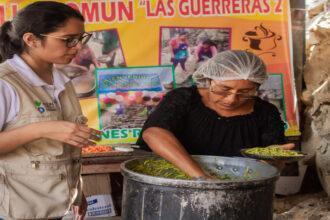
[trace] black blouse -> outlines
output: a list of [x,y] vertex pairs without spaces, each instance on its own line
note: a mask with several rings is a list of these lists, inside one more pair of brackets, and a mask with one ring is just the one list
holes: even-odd
[[215,111],[205,106],[199,93],[197,87],[193,87],[176,89],[168,93],[161,102],[150,115],[144,125],[137,143],[143,149],[150,150],[142,137],[143,131],[150,127],[158,127],[166,129],[172,132],[190,154],[226,156],[239,156],[242,148],[265,146],[284,143],[284,124],[280,118],[280,114],[275,106],[259,98],[256,99],[253,112],[245,115],[226,117],[219,116]]

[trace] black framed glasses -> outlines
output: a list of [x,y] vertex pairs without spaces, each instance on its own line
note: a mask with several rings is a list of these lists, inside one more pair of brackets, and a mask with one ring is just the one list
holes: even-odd
[[79,36],[71,37],[64,37],[52,35],[44,34],[40,34],[40,36],[50,37],[53,38],[60,39],[66,43],[66,47],[70,48],[74,47],[80,42],[84,45],[89,41],[92,35],[91,33],[87,33],[85,32]]
[[210,90],[210,92],[214,94],[222,97],[225,98],[229,96],[234,94],[238,99],[243,100],[255,99],[257,96],[257,91],[254,90],[243,93],[234,93],[226,90],[216,89],[214,89],[211,85]]

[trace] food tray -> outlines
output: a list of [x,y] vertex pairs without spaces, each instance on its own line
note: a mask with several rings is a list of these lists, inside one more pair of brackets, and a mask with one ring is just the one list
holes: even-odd
[[95,153],[86,153],[82,154],[83,159],[84,158],[98,157],[102,157],[119,156],[128,156],[132,155],[132,152],[128,152],[116,151],[111,151],[113,152],[109,152]]
[[246,152],[251,148],[245,148],[240,151],[243,156],[256,159],[263,160],[277,160],[289,162],[292,162],[300,160],[306,157],[306,154],[302,152],[299,151],[289,150],[292,151],[299,153],[301,155],[293,156],[270,156],[257,154],[253,154]]
[[133,154],[133,150],[131,151],[124,151],[116,150],[115,147],[110,147],[109,145],[109,151],[101,152],[83,152],[82,155],[83,158],[100,157],[120,156],[129,156]]

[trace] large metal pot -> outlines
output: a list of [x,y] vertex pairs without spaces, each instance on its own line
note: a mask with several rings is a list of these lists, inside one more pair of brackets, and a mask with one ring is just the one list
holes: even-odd
[[223,174],[230,174],[238,177],[242,177],[247,175],[249,179],[243,178],[225,181],[209,181],[177,180],[150,176],[134,172],[131,169],[138,163],[148,158],[140,158],[127,161],[121,164],[121,170],[124,177],[123,197],[122,206],[122,220],[152,220],[156,219],[169,220],[195,220],[206,219],[229,220],[234,219],[241,220],[260,219],[265,220],[272,219],[273,211],[273,202],[274,186],[279,174],[277,169],[265,163],[259,162],[253,159],[209,156],[193,156],[204,168]]

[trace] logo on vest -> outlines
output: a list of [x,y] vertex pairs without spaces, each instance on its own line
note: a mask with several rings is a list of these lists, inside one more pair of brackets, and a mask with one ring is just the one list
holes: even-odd
[[35,106],[36,108],[40,113],[44,113],[46,111],[44,107],[42,105],[41,101],[36,100],[35,102]]
[[35,106],[37,110],[41,113],[43,113],[47,110],[48,111],[56,111],[56,104],[51,102],[52,103],[42,103],[41,101],[37,100],[35,102]]

